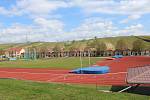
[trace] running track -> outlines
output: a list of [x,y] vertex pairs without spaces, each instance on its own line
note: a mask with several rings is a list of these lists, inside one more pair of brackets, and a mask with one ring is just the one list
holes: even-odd
[[110,66],[110,73],[106,74],[97,75],[87,74],[75,74],[67,73],[71,70],[65,70],[61,69],[61,70],[56,69],[40,68],[33,68],[35,69],[29,68],[0,68],[0,78],[10,78],[24,80],[28,80],[42,82],[48,82],[53,83],[51,82],[58,83],[65,83],[84,84],[88,84],[107,85],[126,85],[125,79],[128,66],[129,67],[133,67],[145,65],[150,64],[150,57],[144,57],[134,56],[132,57],[126,57],[118,59],[112,60],[106,60],[97,62],[97,65],[101,65],[101,66],[105,65]]

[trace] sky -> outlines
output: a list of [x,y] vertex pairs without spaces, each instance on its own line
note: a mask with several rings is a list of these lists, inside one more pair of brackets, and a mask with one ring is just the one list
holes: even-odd
[[150,35],[150,27],[149,29],[150,23],[150,0],[0,0],[0,43],[16,43],[29,41],[32,42],[43,41],[47,42],[79,40],[86,39],[90,39],[95,37],[95,36],[100,38],[107,37],[126,36],[137,35]]

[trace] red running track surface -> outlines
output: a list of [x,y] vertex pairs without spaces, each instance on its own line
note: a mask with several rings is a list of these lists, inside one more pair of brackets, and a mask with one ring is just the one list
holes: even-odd
[[89,74],[72,74],[68,72],[71,70],[65,70],[61,69],[61,70],[56,69],[42,68],[4,68],[0,68],[0,78],[11,78],[23,80],[28,80],[42,82],[50,82],[63,83],[67,83],[84,84],[88,84],[107,85],[126,85],[125,79],[128,66],[129,67],[135,67],[137,66],[150,64],[150,57],[126,57],[122,58],[113,60],[106,60],[97,62],[97,65],[106,65],[110,66],[110,73],[106,74],[97,75]]

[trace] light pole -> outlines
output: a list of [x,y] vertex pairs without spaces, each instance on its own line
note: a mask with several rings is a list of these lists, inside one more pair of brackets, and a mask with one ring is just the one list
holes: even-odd
[[90,54],[90,50],[88,50],[88,54],[89,62],[89,67],[91,65],[91,61]]
[[83,62],[82,59],[82,54],[80,50],[80,61],[81,73],[82,73]]

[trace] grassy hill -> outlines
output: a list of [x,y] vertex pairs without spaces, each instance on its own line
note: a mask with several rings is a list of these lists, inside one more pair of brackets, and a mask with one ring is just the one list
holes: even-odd
[[[62,42],[39,42],[25,43],[27,44],[23,43],[7,44],[0,44],[0,49],[5,49],[13,47],[23,47],[21,48],[28,47],[50,47],[52,48],[56,46],[57,45],[60,47],[65,47],[65,49],[67,49],[71,47],[82,48],[84,48],[87,44],[87,43],[92,41],[95,39],[91,39],[87,40],[74,41]],[[102,38],[98,38],[98,41],[101,42],[105,42],[107,45],[107,43],[111,44],[115,47],[117,43],[118,40],[123,39],[129,44],[129,48],[132,48],[132,44],[136,39],[137,41],[137,38],[133,36],[123,36],[119,37],[112,37]],[[141,36],[139,37],[150,39],[150,36]],[[149,47],[149,43],[146,43],[146,42],[144,43],[148,46],[146,47]]]

